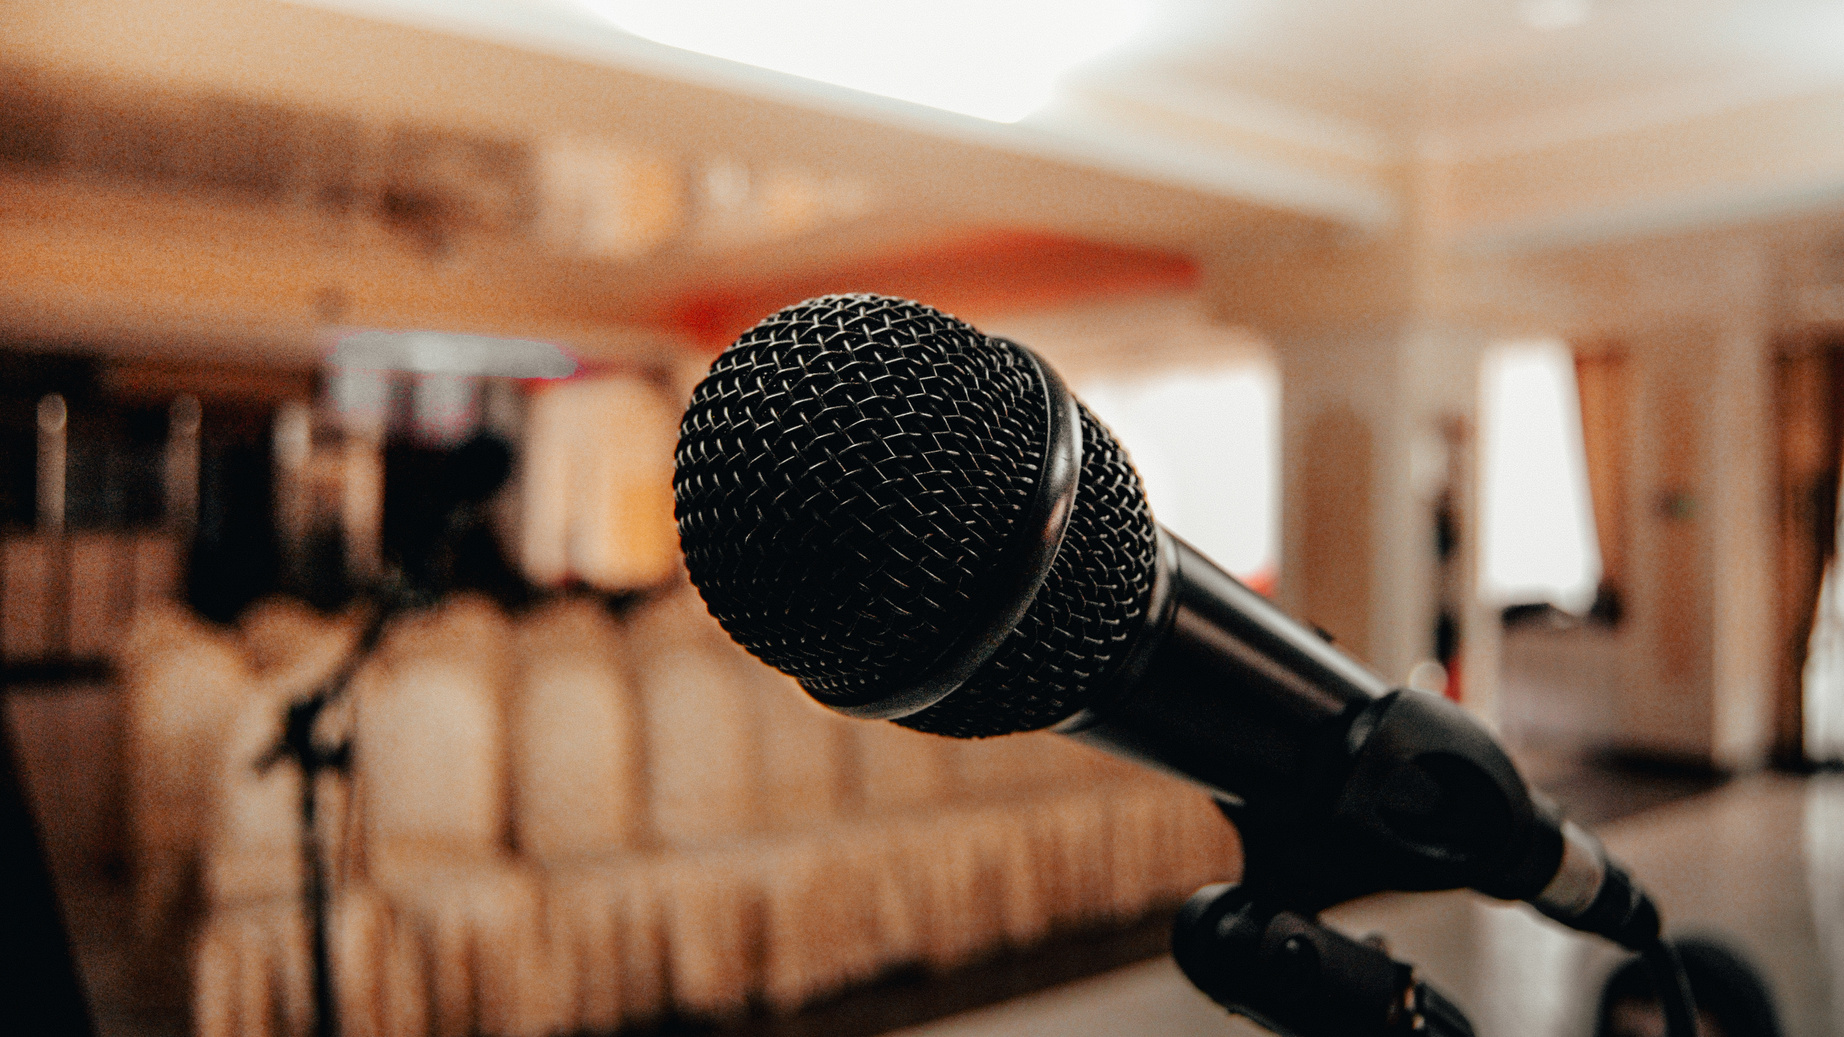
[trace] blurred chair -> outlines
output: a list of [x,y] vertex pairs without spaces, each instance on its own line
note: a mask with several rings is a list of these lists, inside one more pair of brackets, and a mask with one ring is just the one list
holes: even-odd
[[[213,912],[201,930],[194,958],[194,1032],[197,1037],[304,1037],[313,1029],[308,921],[298,900],[247,903]],[[347,886],[333,898],[329,918],[329,956],[335,981],[335,1007],[344,1037],[418,1037],[427,1032],[426,1000],[416,940],[374,889]]]
[[551,604],[520,623],[517,632],[518,674],[509,708],[514,843],[521,854],[550,865],[630,851],[641,835],[639,723],[621,632],[596,602],[578,599]]
[[536,875],[510,857],[507,844],[505,729],[506,692],[512,672],[508,619],[485,599],[462,595],[435,609],[401,619],[387,634],[375,659],[355,678],[355,787],[360,811],[365,871],[418,935],[429,983],[429,1032],[441,1037],[471,1034],[520,1035],[552,1032],[556,1006],[544,962],[541,897]]
[[835,825],[847,818],[854,807],[850,759],[856,723],[818,704],[794,681],[732,645],[727,645],[744,691],[754,699],[759,720],[763,771],[759,782],[763,827],[776,831],[810,830]]
[[296,599],[271,597],[255,604],[240,619],[239,628],[249,660],[262,682],[301,695],[320,685],[353,650],[362,626],[362,617],[355,612],[328,617]]
[[1202,793],[1174,779],[1144,776],[1120,786],[1108,797],[1110,889],[1104,900],[1106,915],[1114,921],[1128,921],[1143,915],[1152,908],[1181,900],[1205,884],[1232,879],[1238,874],[1239,857],[1230,824]]
[[[356,615],[326,618],[297,602],[273,599],[255,605],[242,619],[243,646],[254,669],[248,693],[235,710],[211,793],[211,822],[204,853],[203,882],[207,911],[195,952],[193,983],[195,1027],[200,1035],[305,1034],[311,1026],[311,994],[300,838],[300,771],[286,760],[265,771],[257,768],[278,742],[288,706],[313,692],[353,651],[361,622]],[[391,1037],[422,1033],[426,1014],[423,975],[414,942],[375,890],[352,883],[347,851],[353,837],[346,781],[335,774],[321,775],[317,817],[332,897],[329,921],[332,965],[342,1032],[355,1037]],[[322,715],[320,737],[331,744],[351,733],[350,697]]]
[[[1131,920],[1236,871],[1234,832],[1204,795],[1054,735],[1032,734],[968,743],[838,717],[732,644],[683,585],[620,625],[592,600],[555,601],[514,624],[482,599],[465,597],[398,622],[352,687],[357,828],[336,871],[334,938],[340,1012],[350,1034],[529,1034],[609,1032],[674,1016],[693,1020],[732,1017],[757,1004],[785,1013],[913,963],[946,972],[1061,930]],[[293,772],[255,773],[252,761],[273,742],[283,706],[339,662],[353,625],[273,603],[246,618],[244,643],[256,664],[223,760],[206,884],[214,907],[198,945],[199,1032],[213,1036],[299,1032],[306,997]]]
[[[235,709],[211,792],[211,819],[204,852],[203,881],[207,904],[224,905],[275,897],[298,897],[302,887],[300,836],[300,769],[286,760],[264,771],[257,766],[278,744],[289,705],[309,695],[338,668],[354,648],[359,631],[358,616],[326,618],[297,602],[276,599],[259,603],[242,620],[243,645],[254,670],[249,691]],[[344,875],[351,820],[345,779],[330,773],[322,775],[317,793],[320,840],[335,881]],[[319,737],[329,744],[345,738],[351,730],[350,698],[322,714]]]
[[772,1010],[786,1012],[870,979],[903,961],[914,941],[907,916],[890,908],[891,845],[880,826],[868,826],[852,813],[860,806],[852,756],[857,724],[815,703],[795,682],[732,646],[727,646],[743,686],[756,699],[762,743],[762,824],[767,836],[760,859],[762,927],[761,995]]
[[545,869],[545,925],[549,941],[548,966],[557,997],[557,1018],[569,1031],[605,1032],[658,1019],[667,1009],[669,1000],[662,891],[663,862],[653,857],[629,855],[598,861],[581,860]]
[[637,614],[631,629],[638,698],[645,725],[647,813],[658,858],[653,875],[660,906],[658,915],[672,1007],[681,1015],[718,1018],[743,1011],[756,988],[763,868],[753,841],[763,827],[762,744],[758,705],[743,680],[731,647],[690,586],[682,584]]
[[674,1010],[697,1018],[739,1013],[757,996],[783,1011],[870,976],[894,962],[878,929],[880,901],[875,872],[889,845],[867,845],[848,812],[860,805],[848,752],[853,724],[816,706],[789,681],[742,652],[724,635],[693,590],[684,586],[650,606],[633,625],[646,730],[650,815],[660,854],[654,875]]
[[649,604],[634,620],[630,642],[635,650],[636,684],[645,725],[648,813],[655,838],[663,850],[691,849],[733,842],[752,834],[761,824],[762,745],[758,704],[740,679],[732,648],[689,585],[682,586]]
[[638,707],[621,631],[598,603],[580,598],[547,605],[520,623],[517,633],[517,673],[509,706],[514,841],[520,853],[543,870],[548,980],[555,997],[555,1024],[565,1030],[609,1031],[627,1022],[655,1017],[664,1008],[665,986],[655,867],[635,852],[644,837]]
[[948,971],[1006,946],[1001,903],[1024,892],[1008,888],[1014,878],[1024,882],[1024,875],[1009,875],[1000,859],[989,854],[997,841],[988,830],[990,819],[968,810],[907,819],[895,825],[893,842],[903,893],[908,899],[916,940],[908,956],[935,971]]
[[227,632],[204,625],[178,605],[159,603],[138,611],[116,656],[125,696],[126,815],[136,923],[143,937],[157,944],[174,935],[177,910],[186,896],[208,823],[210,785],[220,771],[228,726],[250,692],[253,677],[237,644]]
[[853,822],[772,841],[763,850],[761,994],[770,1009],[786,1013],[862,982],[910,959],[916,934],[898,885],[891,842],[886,827]]
[[934,810],[946,806],[957,791],[953,768],[962,747],[944,737],[908,730],[892,724],[859,722],[850,727],[861,809],[868,815],[879,816]]

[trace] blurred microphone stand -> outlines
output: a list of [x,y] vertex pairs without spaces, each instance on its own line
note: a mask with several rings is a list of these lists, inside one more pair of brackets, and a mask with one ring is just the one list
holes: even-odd
[[316,736],[324,712],[343,697],[354,675],[371,657],[392,619],[427,601],[394,581],[374,591],[370,613],[353,648],[339,668],[305,697],[290,703],[285,714],[281,738],[257,763],[258,773],[266,773],[284,761],[291,761],[300,769],[299,811],[305,906],[310,918],[312,990],[316,1037],[338,1037],[338,1024],[334,1003],[328,935],[329,903],[325,860],[318,822],[318,790],[320,775],[330,772],[343,777],[349,774],[353,742],[350,733],[327,745]]
[[511,455],[503,442],[480,435],[446,457],[434,499],[436,520],[419,531],[385,580],[360,595],[370,600],[367,618],[357,640],[338,668],[304,697],[288,705],[278,742],[256,762],[262,774],[288,760],[301,772],[300,823],[305,905],[310,917],[315,1037],[338,1037],[329,944],[329,899],[325,857],[318,820],[318,785],[321,774],[347,775],[353,756],[352,734],[326,742],[321,718],[344,697],[356,673],[371,659],[392,622],[405,613],[436,605],[453,592],[478,590],[513,608],[531,599],[534,589],[507,563],[493,530],[487,504],[510,475]]

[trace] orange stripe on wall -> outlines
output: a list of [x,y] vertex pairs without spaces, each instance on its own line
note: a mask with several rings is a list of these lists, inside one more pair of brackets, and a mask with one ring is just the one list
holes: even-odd
[[912,298],[968,319],[1116,295],[1187,289],[1197,284],[1197,263],[1181,254],[1028,231],[990,230],[964,235],[905,254],[878,259],[832,272],[748,285],[713,288],[681,296],[668,309],[664,322],[716,351],[777,309],[817,295],[838,292],[871,292]]

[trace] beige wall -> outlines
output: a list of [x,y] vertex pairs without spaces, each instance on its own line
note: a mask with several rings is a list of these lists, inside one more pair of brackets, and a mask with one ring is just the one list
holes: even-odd
[[[1220,317],[1249,324],[1273,343],[1282,369],[1285,537],[1280,597],[1287,609],[1322,625],[1393,681],[1429,651],[1436,593],[1430,505],[1414,461],[1443,421],[1458,419],[1476,429],[1478,355],[1493,340],[1554,334],[1581,344],[1610,343],[1629,356],[1632,428],[1625,474],[1630,529],[1626,619],[1596,650],[1561,662],[1581,668],[1573,679],[1608,696],[1575,731],[1592,741],[1731,767],[1752,767],[1766,758],[1772,727],[1775,462],[1772,429],[1771,353],[1799,292],[1787,254],[1807,246],[1782,228],[1759,226],[1520,252],[1464,253],[1424,239],[1329,241],[1211,268],[1206,291]],[[1463,612],[1467,705],[1494,719],[1501,647],[1496,611],[1473,599]],[[1467,588],[1477,544],[1473,483],[1461,488]]]

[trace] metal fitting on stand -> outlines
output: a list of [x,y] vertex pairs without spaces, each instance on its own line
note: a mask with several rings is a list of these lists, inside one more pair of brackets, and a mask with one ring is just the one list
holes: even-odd
[[1378,1037],[1413,1034],[1423,1037],[1474,1037],[1471,1025],[1457,1007],[1425,983],[1417,980],[1411,967],[1390,957],[1381,947],[1353,940],[1309,917],[1267,907],[1238,885],[1211,885],[1190,897],[1175,922],[1172,945],[1175,958],[1189,980],[1222,1006],[1286,1037]]

